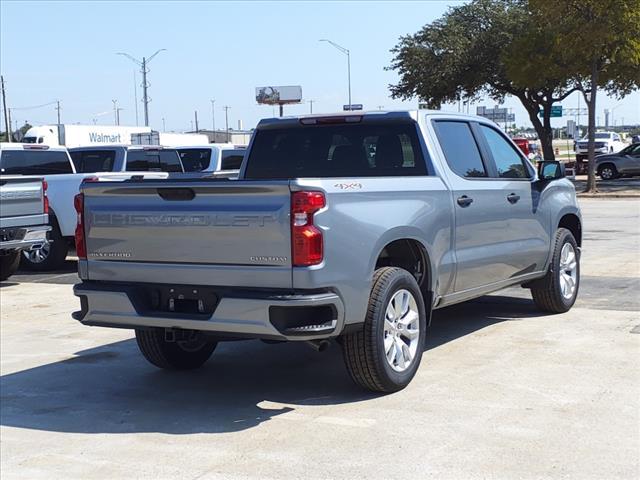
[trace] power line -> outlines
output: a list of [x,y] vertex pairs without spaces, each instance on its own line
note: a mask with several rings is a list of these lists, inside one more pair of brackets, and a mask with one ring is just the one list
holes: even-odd
[[56,101],[51,102],[39,105],[32,106],[26,107],[11,107],[12,110],[29,110],[41,108],[48,106],[55,105],[60,102]]

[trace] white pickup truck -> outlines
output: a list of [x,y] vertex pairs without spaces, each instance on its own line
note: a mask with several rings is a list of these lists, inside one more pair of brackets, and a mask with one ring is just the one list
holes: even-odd
[[39,271],[55,270],[63,264],[74,241],[77,214],[74,208],[73,198],[79,191],[79,186],[86,177],[94,177],[98,180],[123,180],[136,176],[159,179],[167,177],[170,172],[183,172],[182,165],[176,150],[159,147],[125,146],[107,146],[81,148],[74,151],[75,164],[66,148],[36,144],[1,143],[0,148],[0,172],[5,175],[35,176],[46,180],[48,186],[47,193],[50,207],[49,216],[50,231],[49,240],[40,248],[33,248],[23,251],[22,266],[27,269]]
[[[622,141],[618,133],[613,132],[595,132],[595,154],[598,155],[618,152],[628,145]],[[575,145],[576,161],[576,173],[586,173],[588,156],[588,136],[585,137],[577,141]]]

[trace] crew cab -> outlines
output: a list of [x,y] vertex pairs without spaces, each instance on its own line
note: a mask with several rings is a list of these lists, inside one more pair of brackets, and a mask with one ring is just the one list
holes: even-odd
[[[36,144],[3,143],[0,147],[0,167],[3,174],[43,177],[48,186],[47,192],[51,211],[49,217],[51,228],[48,241],[43,244],[41,248],[33,248],[23,251],[22,266],[32,270],[55,270],[62,265],[73,242],[77,214],[74,209],[73,202],[74,196],[78,193],[80,183],[87,177],[101,179],[122,180],[133,175],[160,178],[166,178],[170,172],[183,172],[182,166],[176,149],[164,149],[160,147],[116,146],[84,147],[67,151],[65,147],[58,147]],[[75,161],[69,156],[69,151],[73,153]]]
[[196,146],[177,147],[185,172],[204,172],[211,173],[216,176],[237,177],[246,149],[247,148],[241,146],[237,146],[230,144],[219,143]]
[[342,346],[348,371],[357,384],[372,391],[391,392],[406,387],[420,364],[432,311],[514,285],[530,288],[535,303],[541,310],[558,313],[570,309],[579,293],[581,218],[573,184],[564,177],[560,162],[541,162],[537,172],[516,145],[493,123],[481,117],[420,110],[411,112],[367,112],[266,119],[259,122],[236,180],[210,178],[133,179],[122,182],[83,183],[75,202],[79,220],[76,237],[80,283],[73,287],[82,307],[72,316],[85,325],[134,329],[138,346],[148,361],[161,368],[190,369],[204,365],[220,341],[241,338],[258,338],[270,341],[305,341],[321,351],[335,338]]
[[[620,135],[614,132],[595,132],[595,154],[598,155],[618,152],[627,146],[620,137]],[[575,148],[577,168],[580,173],[586,172],[588,155],[588,136],[586,136],[575,143]]]
[[0,175],[0,280],[4,281],[16,271],[19,265],[21,251],[40,247],[47,242],[47,233],[50,229],[48,222],[48,199],[46,195],[47,183],[41,179]]

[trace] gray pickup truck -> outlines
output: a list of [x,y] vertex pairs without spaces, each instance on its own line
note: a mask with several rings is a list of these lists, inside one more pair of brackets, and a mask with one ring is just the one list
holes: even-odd
[[342,345],[347,368],[356,384],[373,391],[392,392],[408,385],[420,363],[432,310],[467,300],[514,285],[530,288],[536,305],[546,312],[566,312],[575,302],[578,290],[581,235],[581,217],[573,186],[558,162],[541,162],[538,173],[506,135],[485,118],[443,113],[438,111],[351,113],[261,120],[248,148],[238,180],[178,178],[85,183],[76,199],[79,221],[76,238],[81,282],[73,288],[82,306],[73,316],[85,325],[134,328],[140,350],[151,363],[161,368],[192,369],[207,361],[219,341],[241,338],[260,338],[269,341],[305,341],[322,350],[333,337]]
[[7,280],[17,269],[20,262],[20,252],[34,248],[41,248],[47,241],[47,233],[50,229],[48,222],[48,200],[46,196],[46,182],[39,178],[25,178],[17,176],[6,176],[0,175],[0,280]]

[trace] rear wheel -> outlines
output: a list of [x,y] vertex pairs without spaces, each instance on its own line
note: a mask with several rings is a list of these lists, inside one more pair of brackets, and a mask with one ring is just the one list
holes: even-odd
[[580,258],[578,246],[571,232],[564,228],[559,228],[556,233],[553,253],[549,270],[546,276],[532,284],[531,291],[534,302],[541,310],[553,313],[563,313],[569,310],[576,301],[580,280]]
[[139,348],[144,357],[152,364],[163,369],[186,370],[199,368],[210,358],[217,345],[216,341],[210,341],[201,335],[195,334],[188,338],[170,341],[166,337],[165,330],[161,328],[156,328],[145,330],[135,330],[136,340]]
[[12,251],[5,254],[0,254],[0,281],[6,280],[17,271],[20,261],[20,251]]
[[612,164],[604,164],[599,167],[598,171],[598,175],[604,180],[608,180],[612,179],[617,178],[618,174],[616,167]]
[[54,224],[49,234],[49,239],[41,248],[24,250],[21,264],[23,268],[33,271],[49,271],[58,269],[62,267],[68,253],[68,246],[66,240],[61,234],[57,224]]
[[371,391],[389,393],[403,389],[409,384],[418,369],[424,348],[426,324],[426,313],[422,294],[414,277],[408,271],[395,267],[382,267],[375,272],[367,313],[362,330],[342,336],[343,353],[347,368],[354,382],[360,386]]

